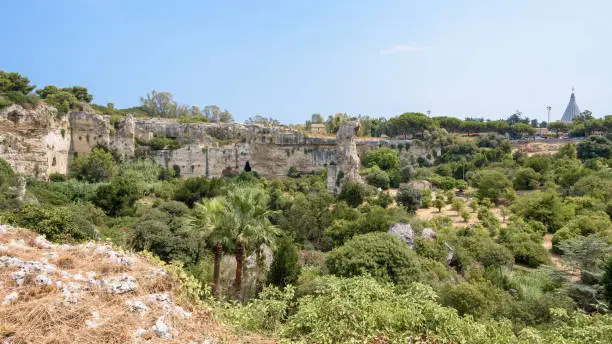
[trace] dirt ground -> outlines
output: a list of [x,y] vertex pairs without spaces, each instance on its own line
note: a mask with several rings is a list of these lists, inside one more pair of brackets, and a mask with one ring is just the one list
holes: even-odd
[[[471,198],[457,196],[457,198],[463,199],[465,203],[465,208],[471,213],[471,218],[466,223],[457,211],[453,210],[451,205],[445,205],[439,213],[437,208],[432,207],[419,209],[416,211],[416,215],[421,219],[425,220],[429,220],[436,216],[440,215],[449,217],[452,221],[452,227],[460,227],[471,226],[478,223],[477,212],[474,212],[468,205],[471,200]],[[494,215],[498,218],[501,227],[505,227],[506,224],[501,215],[500,208],[494,207],[490,209]]]

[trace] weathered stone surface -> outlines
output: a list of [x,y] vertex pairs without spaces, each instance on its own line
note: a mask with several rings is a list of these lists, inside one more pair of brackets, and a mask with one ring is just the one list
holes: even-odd
[[414,249],[414,232],[411,225],[407,223],[395,223],[389,228],[388,233],[396,236],[406,243],[410,248]]
[[53,247],[51,243],[41,236],[37,236],[34,241],[35,246],[36,246],[41,249],[50,249]]
[[19,296],[17,292],[13,292],[7,295],[6,295],[2,303],[2,305],[8,305],[14,302],[18,299],[18,295]]
[[133,291],[136,289],[136,278],[128,275],[124,275],[124,276],[105,279],[104,278],[103,283],[109,293],[116,294],[121,294]]
[[432,240],[436,238],[436,232],[431,228],[424,228],[422,231],[421,237],[430,240]]
[[416,181],[411,181],[405,184],[400,185],[400,187],[405,186],[413,188],[419,190],[423,191],[424,190],[431,190],[432,188],[432,183],[426,180],[414,180]]
[[445,257],[445,263],[448,265],[450,265],[453,261],[455,259],[454,254],[454,250],[449,244],[445,242],[444,245],[447,250],[448,251],[446,256]]
[[152,328],[152,329],[156,335],[160,338],[165,339],[171,339],[174,337],[173,336],[170,332],[170,327],[164,323],[164,318],[163,316],[159,318],[158,318],[155,324]]
[[41,104],[31,109],[26,109],[18,105],[12,105],[0,110],[0,156],[8,162],[16,172],[38,177],[45,178],[51,173],[67,173],[70,144],[70,134],[66,116],[58,117],[56,108]]
[[327,169],[327,186],[330,191],[337,192],[345,181],[362,182],[359,174],[360,156],[369,150],[381,147],[410,147],[416,156],[431,157],[429,153],[433,148],[409,144],[410,140],[355,139],[355,133],[359,126],[359,120],[349,120],[342,124],[335,138],[331,137],[310,137],[303,133],[286,127],[269,128],[257,125],[245,125],[237,123],[180,123],[171,119],[151,119],[135,118],[129,115],[111,124],[109,116],[83,111],[73,111],[65,116],[56,116],[57,110],[43,104],[32,109],[26,109],[16,104],[0,110],[0,157],[6,159],[17,172],[44,178],[53,173],[66,173],[71,159],[77,154],[88,154],[97,144],[109,147],[125,158],[136,156],[135,142],[147,141],[156,136],[174,138],[183,146],[179,149],[151,151],[143,147],[142,151],[159,164],[168,168],[179,167],[182,177],[217,177],[241,172],[248,163],[252,170],[265,177],[285,177],[292,166],[302,173],[310,173]]
[[359,120],[353,119],[342,123],[336,136],[336,154],[334,159],[327,168],[327,189],[336,194],[338,193],[344,183],[348,181],[355,182],[362,182],[359,172],[361,162],[357,150],[355,140],[356,133],[359,129],[360,125]]

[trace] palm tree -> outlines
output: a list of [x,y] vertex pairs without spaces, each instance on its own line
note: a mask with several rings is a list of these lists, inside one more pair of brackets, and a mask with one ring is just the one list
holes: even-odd
[[256,254],[260,255],[261,246],[264,244],[271,246],[279,232],[278,228],[271,224],[269,217],[273,212],[268,207],[269,197],[263,189],[251,186],[241,187],[239,186],[229,191],[225,199],[225,205],[220,224],[231,232],[235,244],[236,272],[234,284],[235,293],[237,298],[241,300],[242,288],[242,273],[245,249],[251,250],[255,250]]
[[203,242],[207,241],[213,245],[214,259],[214,296],[220,300],[220,263],[222,255],[222,247],[234,244],[234,251],[236,259],[236,272],[234,286],[236,298],[240,299],[242,292],[242,275],[245,249],[254,250],[259,257],[262,244],[271,246],[279,232],[277,228],[270,223],[269,216],[275,213],[268,208],[269,197],[263,189],[251,186],[238,186],[228,191],[227,196],[204,200],[195,206],[192,224],[198,229]]
[[223,246],[231,244],[232,240],[231,233],[227,233],[226,226],[222,226],[222,217],[225,207],[225,203],[223,197],[219,197],[211,199],[206,199],[199,203],[194,207],[192,223],[198,232],[201,239],[197,242],[199,246],[206,241],[213,245],[214,261],[214,267],[213,279],[214,281],[213,294],[219,301],[221,288],[220,283],[220,263],[222,256]]

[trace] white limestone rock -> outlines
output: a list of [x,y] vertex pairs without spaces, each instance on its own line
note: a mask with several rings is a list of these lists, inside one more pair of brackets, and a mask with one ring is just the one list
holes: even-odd
[[432,240],[436,238],[436,232],[431,228],[424,228],[422,232],[421,237],[425,239]]
[[155,324],[152,328],[152,329],[156,335],[160,338],[165,339],[172,339],[173,337],[171,333],[170,332],[171,328],[167,325],[164,322],[164,318],[163,316],[159,318],[158,318]]
[[2,305],[7,305],[11,304],[17,300],[18,298],[18,294],[17,292],[13,292],[7,295],[6,295],[2,303]]
[[414,249],[414,232],[410,224],[406,223],[400,223],[402,222],[393,224],[389,229],[388,233],[396,236],[406,243],[412,249]]
[[53,283],[53,282],[50,278],[43,274],[40,274],[35,277],[35,283],[39,285],[52,285]]
[[133,301],[131,300],[127,300],[126,303],[127,306],[129,311],[135,313],[139,313],[137,314],[143,315],[147,313],[149,309],[147,305],[142,302],[137,300]]
[[116,294],[121,294],[134,291],[136,290],[136,279],[134,276],[124,275],[123,276],[104,279],[102,282],[105,287],[109,293]]
[[53,245],[43,237],[41,236],[37,236],[34,241],[35,246],[36,246],[40,249],[49,249],[53,248]]

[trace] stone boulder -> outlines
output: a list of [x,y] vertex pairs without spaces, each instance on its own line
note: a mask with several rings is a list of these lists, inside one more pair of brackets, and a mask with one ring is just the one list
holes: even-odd
[[407,223],[400,223],[402,222],[393,224],[389,229],[388,233],[396,236],[407,244],[412,249],[414,249],[414,232],[411,225]]
[[418,190],[422,191],[427,190],[431,190],[432,188],[432,183],[426,180],[414,180],[416,181],[411,181],[407,183],[403,184],[399,187],[404,186],[409,187]]
[[425,239],[432,240],[436,238],[436,232],[431,228],[425,228],[422,230],[421,237]]

